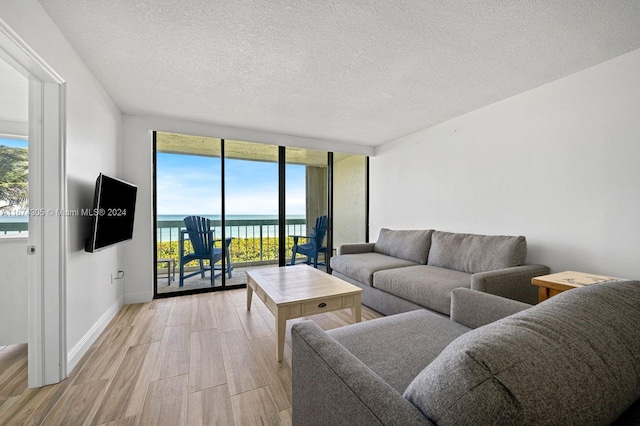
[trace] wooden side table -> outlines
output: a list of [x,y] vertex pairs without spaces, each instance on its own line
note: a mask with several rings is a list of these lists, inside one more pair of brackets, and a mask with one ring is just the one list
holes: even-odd
[[600,283],[621,280],[618,278],[604,276],[582,272],[570,271],[561,272],[532,278],[532,284],[539,287],[539,303],[562,292],[576,288]]

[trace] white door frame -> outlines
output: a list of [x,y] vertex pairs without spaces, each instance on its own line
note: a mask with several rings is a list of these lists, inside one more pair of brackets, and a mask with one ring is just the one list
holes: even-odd
[[60,382],[67,376],[66,322],[66,268],[68,251],[66,214],[66,127],[66,89],[64,80],[50,67],[0,18],[0,57],[29,79],[29,228],[28,247],[33,249],[28,262],[28,387],[37,387]]

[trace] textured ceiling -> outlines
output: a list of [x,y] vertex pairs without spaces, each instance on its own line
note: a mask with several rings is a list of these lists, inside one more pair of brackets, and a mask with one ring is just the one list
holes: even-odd
[[546,0],[536,1],[489,0],[471,2],[459,0],[332,0],[295,2],[288,0],[255,1],[167,0],[39,0],[123,113],[160,116],[373,146],[384,143],[597,64],[640,47],[640,4],[637,0],[593,1]]
[[0,58],[0,121],[4,121],[24,123],[28,122],[28,80],[22,75],[15,70]]

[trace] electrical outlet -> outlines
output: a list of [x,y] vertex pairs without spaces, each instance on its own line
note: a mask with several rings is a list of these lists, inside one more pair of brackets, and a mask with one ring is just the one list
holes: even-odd
[[124,271],[120,270],[119,269],[115,275],[115,277],[113,273],[110,274],[111,278],[111,282],[112,284],[115,280],[119,280],[124,278]]

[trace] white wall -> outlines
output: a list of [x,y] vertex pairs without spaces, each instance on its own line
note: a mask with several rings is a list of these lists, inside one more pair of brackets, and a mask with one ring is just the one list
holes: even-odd
[[28,123],[9,121],[4,121],[0,120],[0,137],[13,138],[18,138],[22,139],[22,135],[28,134]]
[[576,270],[627,278],[640,279],[640,49],[602,64],[438,125],[379,148],[377,157],[371,160],[371,234],[374,241],[381,227],[402,228],[432,228],[441,230],[478,233],[526,235],[529,247],[528,262],[547,264],[553,271]]
[[0,279],[0,346],[27,342],[27,256],[26,252],[27,242],[27,237],[0,237],[0,257],[2,264],[8,266],[2,268],[2,279]]
[[151,300],[153,296],[153,278],[154,258],[153,235],[153,167],[152,130],[264,143],[365,155],[373,155],[373,148],[367,146],[349,145],[335,142],[221,126],[178,120],[165,119],[160,117],[145,117],[124,115],[124,145],[127,153],[123,158],[123,178],[138,185],[138,191],[133,241],[124,245],[124,266],[125,272],[124,297],[125,303],[137,303]]
[[[100,172],[119,176],[120,171],[122,136],[122,115],[36,0],[0,1],[0,17],[47,63],[66,81],[67,127],[67,163],[68,209],[91,208],[95,181]],[[67,278],[67,348],[76,361],[93,338],[122,304],[122,283],[117,281],[111,284],[110,274],[122,268],[122,247],[108,248],[100,253],[90,254],[83,251],[88,225],[88,218],[70,217],[68,221],[70,251],[68,255]]]

